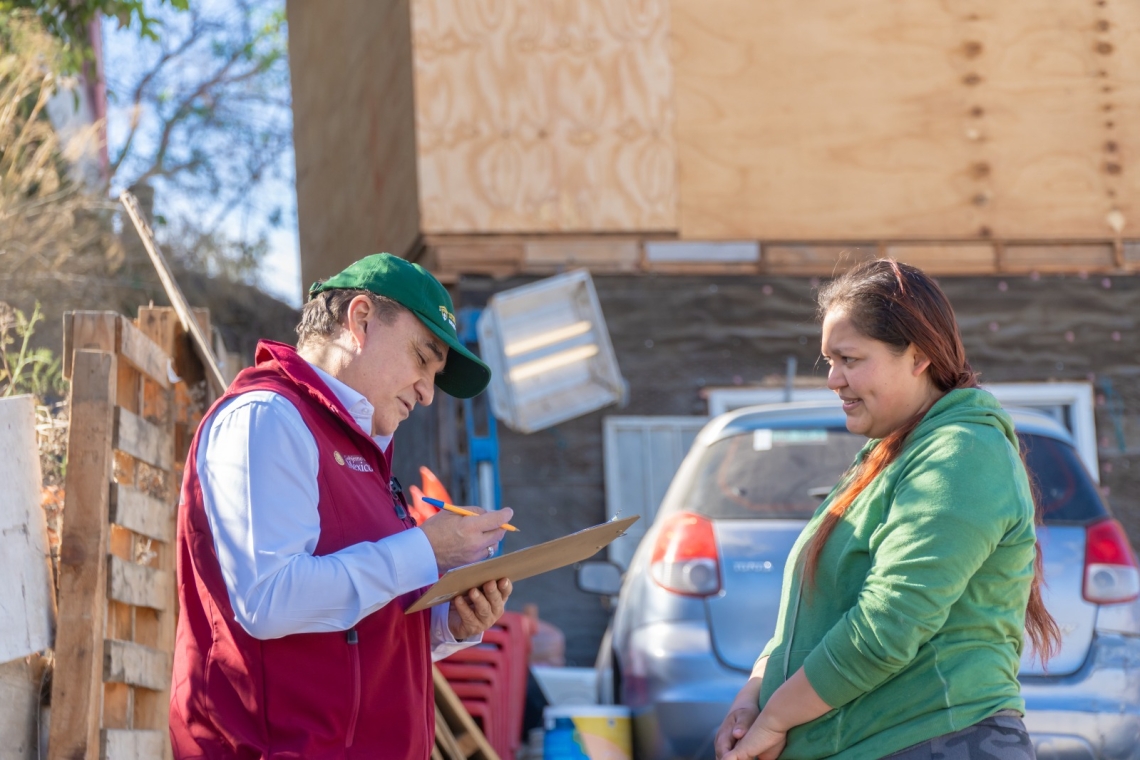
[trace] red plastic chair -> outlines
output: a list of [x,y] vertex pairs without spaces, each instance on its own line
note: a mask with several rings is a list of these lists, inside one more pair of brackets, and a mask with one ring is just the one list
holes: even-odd
[[451,662],[449,657],[436,665],[459,697],[466,699],[485,701],[488,709],[483,712],[489,721],[482,724],[490,742],[492,736],[504,746],[509,748],[511,726],[508,713],[503,707],[506,703],[507,683],[505,671],[490,664],[478,663],[461,663]]

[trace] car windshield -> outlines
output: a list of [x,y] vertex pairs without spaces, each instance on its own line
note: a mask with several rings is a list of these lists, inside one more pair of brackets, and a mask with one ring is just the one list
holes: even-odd
[[[761,518],[808,519],[846,472],[867,439],[840,429],[760,429],[718,440],[705,450],[674,507],[714,518]],[[1085,523],[1108,514],[1094,486],[1071,445],[1045,436],[1020,435],[1021,441],[1041,513],[1046,523]]]
[[685,494],[682,509],[715,518],[809,518],[851,464],[867,439],[850,433],[843,429],[759,429],[718,441],[708,447]]

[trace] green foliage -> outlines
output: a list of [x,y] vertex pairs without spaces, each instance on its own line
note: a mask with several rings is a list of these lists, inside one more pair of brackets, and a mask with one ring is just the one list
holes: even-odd
[[[108,60],[107,86],[112,105],[131,114],[129,127],[122,139],[113,134],[109,149],[113,188],[134,188],[152,217],[159,241],[179,266],[211,275],[251,282],[268,250],[270,235],[284,223],[279,199],[292,194],[292,122],[287,51],[287,26],[283,0],[229,0],[217,3],[195,3],[184,13],[157,6],[157,0],[146,1],[162,25],[160,41],[134,44],[125,60],[112,40],[105,49]],[[151,187],[153,206],[148,206],[141,187]]]
[[[157,40],[160,25],[155,18],[147,13],[143,0],[0,0],[0,14],[6,15],[16,10],[27,9],[35,12],[42,20],[46,28],[73,51],[83,50],[88,44],[88,30],[95,19],[102,15],[115,18],[123,28],[137,26],[141,38]],[[161,4],[167,4],[178,10],[188,10],[190,0],[161,0]]]
[[48,348],[31,348],[30,343],[36,325],[43,317],[38,301],[30,317],[5,303],[0,302],[0,397],[26,393],[42,399],[61,394],[65,389],[65,382],[62,376],[60,360]]

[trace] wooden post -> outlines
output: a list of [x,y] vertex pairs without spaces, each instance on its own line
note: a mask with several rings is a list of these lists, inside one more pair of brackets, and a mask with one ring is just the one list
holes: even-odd
[[105,615],[106,564],[102,560],[109,548],[109,504],[112,463],[111,441],[117,392],[117,362],[112,352],[78,350],[71,363],[72,391],[63,530],[60,560],[59,597],[59,622],[56,640],[56,663],[53,678],[49,758],[53,760],[98,759],[103,679],[103,635]]

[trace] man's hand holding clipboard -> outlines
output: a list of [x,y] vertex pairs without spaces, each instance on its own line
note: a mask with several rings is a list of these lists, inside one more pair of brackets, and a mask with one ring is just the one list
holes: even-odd
[[623,534],[640,517],[634,516],[597,525],[560,538],[507,554],[455,568],[447,572],[415,603],[406,610],[407,615],[450,600],[471,589],[481,588],[490,581],[506,579],[513,582],[588,559]]

